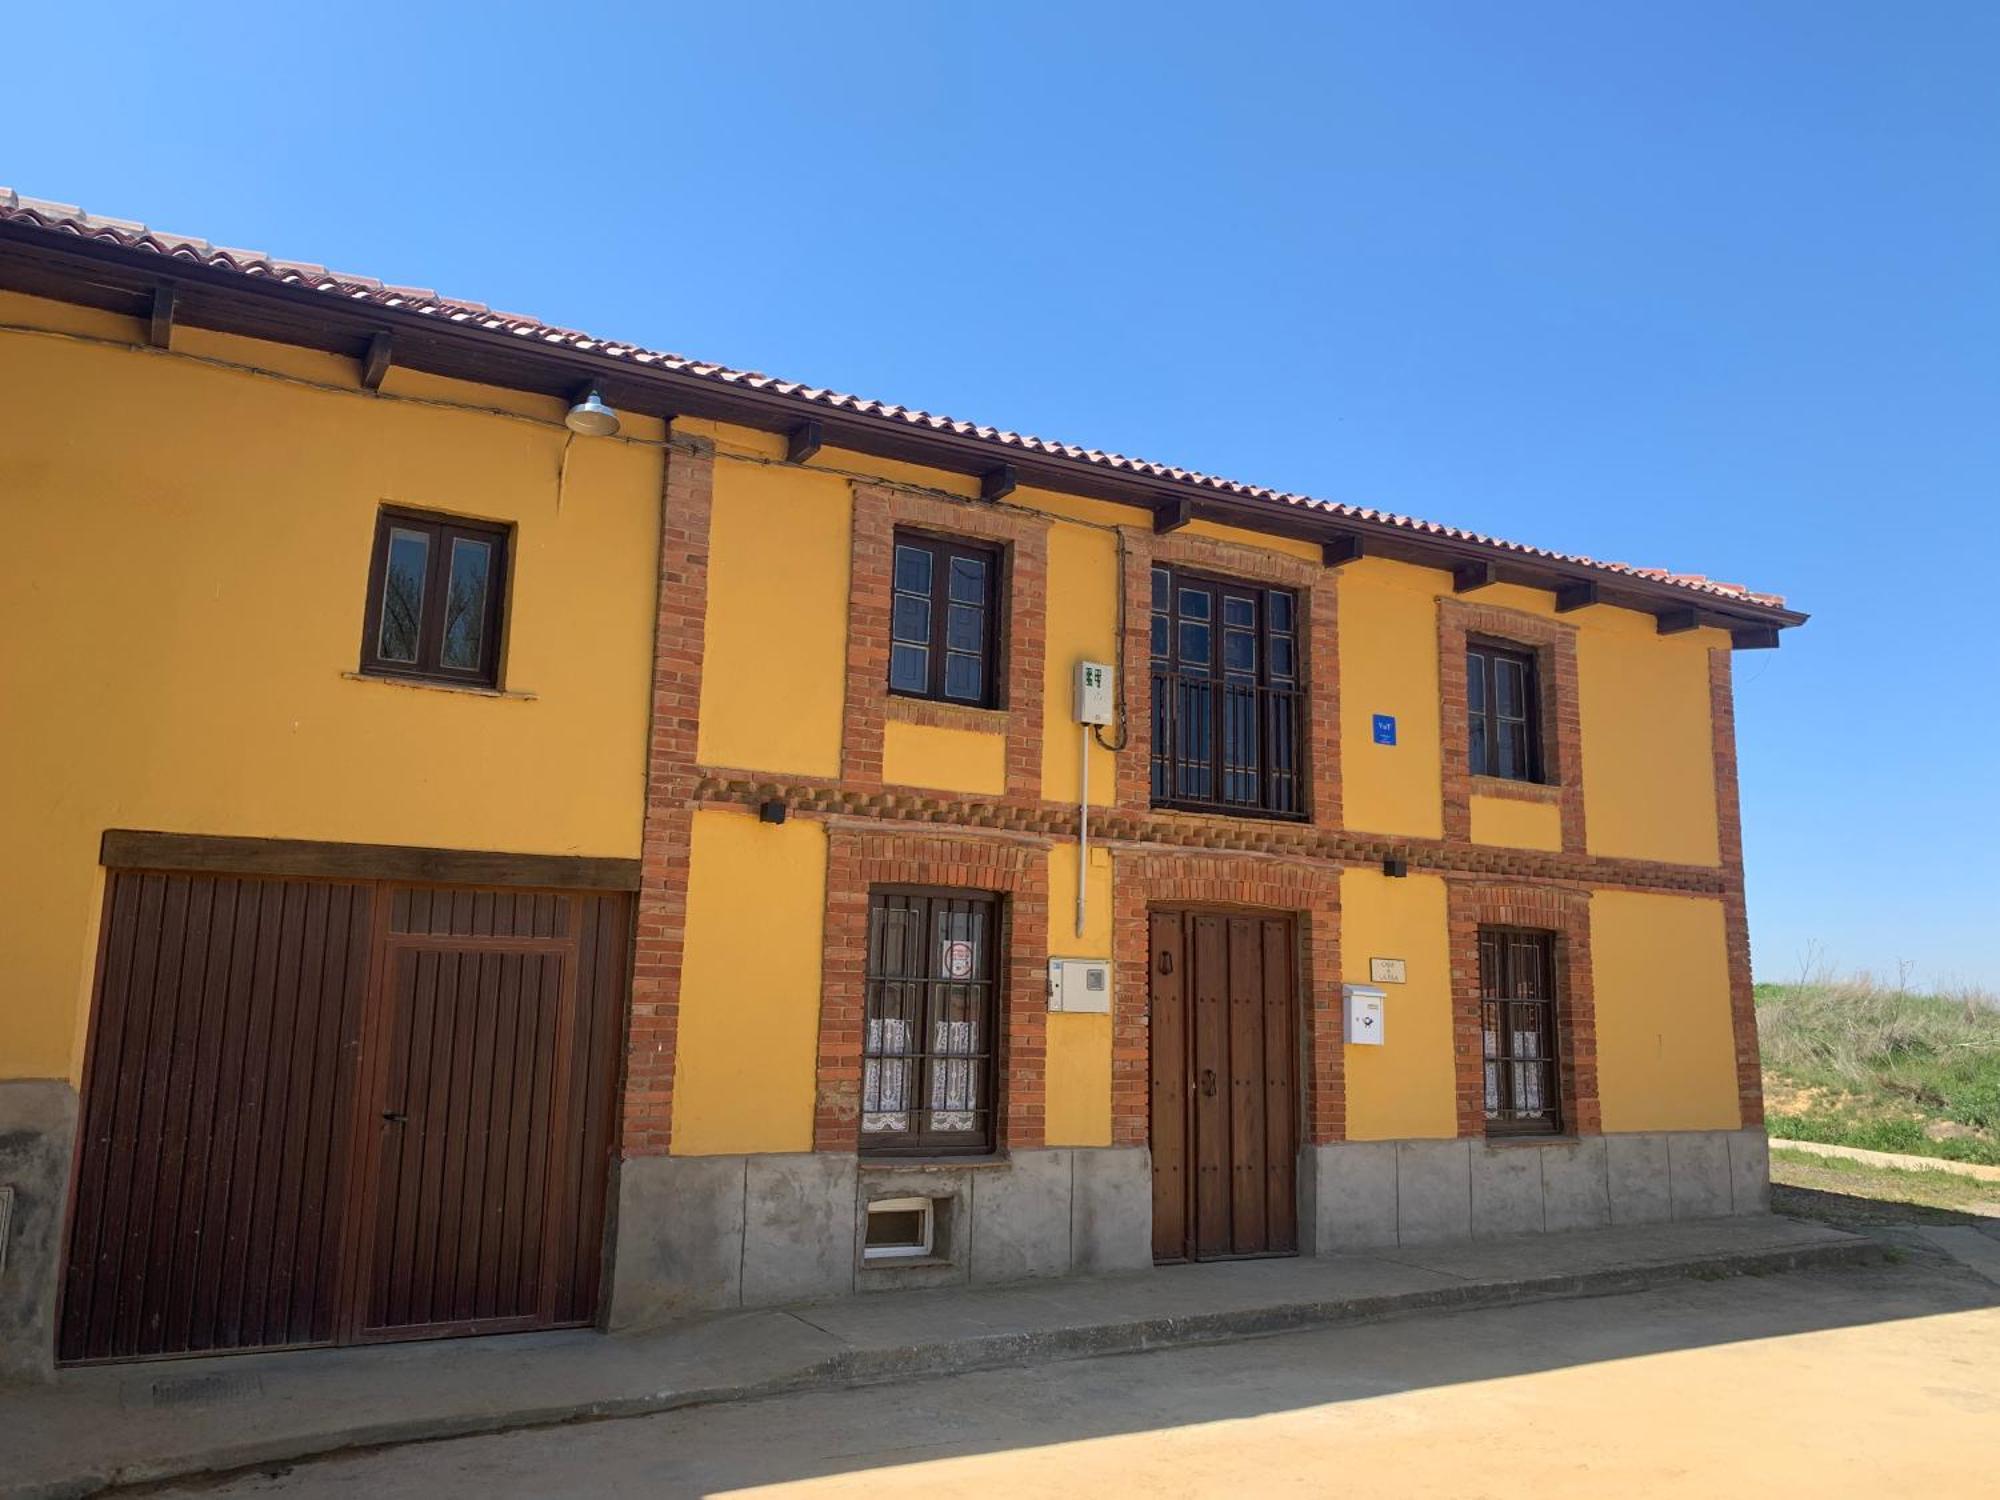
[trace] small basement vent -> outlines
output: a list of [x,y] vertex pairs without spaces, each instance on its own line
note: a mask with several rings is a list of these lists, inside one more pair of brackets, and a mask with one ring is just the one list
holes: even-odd
[[925,1258],[933,1253],[935,1217],[933,1200],[923,1197],[878,1200],[868,1205],[863,1254],[866,1261]]

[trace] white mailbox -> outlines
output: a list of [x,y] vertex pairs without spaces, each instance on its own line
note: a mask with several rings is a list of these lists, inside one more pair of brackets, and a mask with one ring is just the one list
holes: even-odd
[[1110,1008],[1111,984],[1111,966],[1108,961],[1096,959],[1051,958],[1049,962],[1049,1007],[1051,1011],[1070,1013],[1108,1013]]
[[1084,661],[1077,664],[1075,684],[1075,716],[1078,723],[1084,725],[1108,726],[1115,721],[1115,703],[1113,689],[1113,667],[1104,663]]
[[1384,1041],[1384,1012],[1385,990],[1372,985],[1347,984],[1343,986],[1344,1010],[1344,1035],[1346,1043],[1360,1045],[1382,1045]]

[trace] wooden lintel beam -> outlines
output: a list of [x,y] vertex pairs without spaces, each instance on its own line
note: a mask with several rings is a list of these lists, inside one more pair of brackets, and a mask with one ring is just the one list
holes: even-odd
[[176,294],[173,287],[166,285],[154,287],[151,302],[148,332],[148,341],[151,346],[162,349],[170,347],[175,314]]
[[1494,565],[1488,562],[1473,562],[1456,565],[1452,571],[1454,593],[1462,594],[1490,586],[1497,582]]
[[791,428],[787,435],[786,460],[791,463],[800,464],[808,462],[823,446],[823,429],[821,421],[808,419]]
[[1015,467],[1004,464],[980,474],[980,499],[987,501],[997,501],[1006,497],[1017,488],[1018,480]]
[[364,388],[372,391],[379,390],[391,366],[393,357],[393,336],[386,332],[379,332],[372,335],[361,362],[361,383]]
[[1569,612],[1599,603],[1598,585],[1593,581],[1573,581],[1559,584],[1555,590],[1556,610],[1560,613]]
[[1682,608],[1661,611],[1656,614],[1656,631],[1660,636],[1682,633],[1696,629],[1703,623],[1700,611],[1694,608]]
[[1737,650],[1776,649],[1780,644],[1780,630],[1773,626],[1744,626],[1731,629],[1732,648]]
[[1165,534],[1184,528],[1193,520],[1193,503],[1186,499],[1173,499],[1154,509],[1153,529],[1156,534]]
[[1360,535],[1345,533],[1322,543],[1322,556],[1324,567],[1337,568],[1359,560],[1364,556],[1364,546]]

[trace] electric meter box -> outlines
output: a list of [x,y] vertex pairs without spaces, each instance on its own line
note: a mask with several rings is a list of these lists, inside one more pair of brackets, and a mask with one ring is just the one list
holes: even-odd
[[1364,1045],[1382,1045],[1384,1041],[1384,1012],[1385,990],[1371,985],[1348,984],[1343,986],[1344,1014],[1344,1038],[1347,1044]]
[[1077,722],[1084,725],[1106,726],[1114,723],[1113,667],[1104,663],[1084,661],[1078,663],[1075,684],[1075,714]]
[[1111,986],[1111,965],[1109,961],[1098,959],[1051,958],[1049,962],[1049,1009],[1053,1012],[1078,1013],[1109,1013]]

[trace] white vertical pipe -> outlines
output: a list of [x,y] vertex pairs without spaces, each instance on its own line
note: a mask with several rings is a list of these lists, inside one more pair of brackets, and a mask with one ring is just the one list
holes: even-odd
[[1087,903],[1087,873],[1090,727],[1080,723],[1081,752],[1079,833],[1075,933],[1080,940],[1085,934]]

